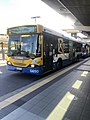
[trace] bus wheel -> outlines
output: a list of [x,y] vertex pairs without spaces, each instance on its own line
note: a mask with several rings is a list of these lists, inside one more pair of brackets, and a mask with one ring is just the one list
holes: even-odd
[[57,69],[61,69],[62,67],[62,60],[60,59],[58,59],[57,64]]

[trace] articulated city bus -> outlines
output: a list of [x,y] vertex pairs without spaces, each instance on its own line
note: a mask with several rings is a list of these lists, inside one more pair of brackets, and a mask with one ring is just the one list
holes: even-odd
[[61,67],[71,63],[77,60],[81,57],[82,53],[81,48],[82,50],[82,43],[76,41],[70,38],[68,38],[59,33],[56,32],[52,30],[48,29],[41,25],[26,25],[24,26],[20,26],[9,28],[7,30],[8,38],[9,36],[8,43],[8,52],[6,60],[7,60],[7,66],[8,70],[15,71],[19,71],[24,73],[28,73],[32,74],[41,75],[45,73],[53,70],[60,69]]

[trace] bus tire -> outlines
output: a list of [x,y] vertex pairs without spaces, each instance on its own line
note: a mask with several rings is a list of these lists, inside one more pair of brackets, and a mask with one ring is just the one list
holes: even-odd
[[57,64],[57,69],[61,69],[62,67],[62,59],[58,59]]

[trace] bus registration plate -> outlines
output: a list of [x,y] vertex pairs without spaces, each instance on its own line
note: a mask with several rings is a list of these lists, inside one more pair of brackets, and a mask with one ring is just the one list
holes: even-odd
[[22,70],[22,68],[17,67],[16,69],[18,70]]

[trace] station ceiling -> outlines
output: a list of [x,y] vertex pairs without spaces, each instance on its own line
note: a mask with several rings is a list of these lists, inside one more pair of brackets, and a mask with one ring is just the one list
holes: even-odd
[[58,1],[62,2],[63,6],[64,4],[66,8],[70,11],[71,11],[71,12],[82,24],[86,26],[90,26],[90,0],[60,0]]
[[[90,0],[41,0],[44,2],[55,10],[59,13],[63,15],[68,16],[75,20],[76,20],[75,23],[76,26],[81,26],[82,25],[86,27],[88,26],[89,28],[90,24]],[[90,31],[88,31],[88,34],[90,34]]]
[[65,7],[79,20],[82,24],[86,26],[90,26],[90,0],[41,0],[53,8],[58,12],[60,13],[61,11],[66,12],[68,11],[66,10]]

